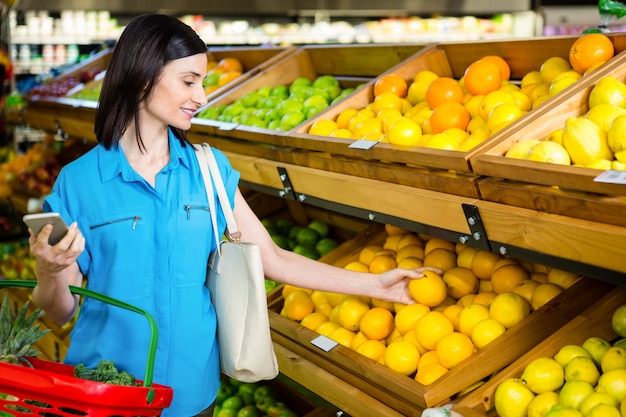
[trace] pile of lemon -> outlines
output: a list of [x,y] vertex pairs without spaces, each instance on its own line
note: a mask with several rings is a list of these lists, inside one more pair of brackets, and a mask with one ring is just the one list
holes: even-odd
[[538,357],[528,364],[519,378],[509,378],[501,382],[496,389],[494,399],[496,411],[501,417],[620,417],[626,415],[626,338],[626,304],[615,310],[612,317],[613,329],[620,338],[612,343],[602,338],[593,336],[586,339],[582,345],[570,344],[560,347],[553,357]]
[[581,115],[567,118],[563,125],[553,130],[547,137],[539,139],[531,138],[515,143],[507,152],[505,156],[513,158],[567,165],[574,165],[605,170],[626,170],[626,83],[612,76],[606,76],[599,80],[591,90],[587,101],[588,107]]
[[425,385],[431,384],[450,369],[467,359],[477,350],[484,347],[581,278],[577,274],[534,263],[523,262],[495,253],[413,232],[387,224],[379,243],[371,243],[360,250],[358,257],[345,265],[346,269],[379,274],[397,267],[410,269],[425,266],[438,268],[442,273],[426,272],[424,278],[410,281],[409,289],[416,303],[406,305],[377,299],[313,290],[286,285],[283,290],[284,304],[281,314],[307,328],[325,336]]

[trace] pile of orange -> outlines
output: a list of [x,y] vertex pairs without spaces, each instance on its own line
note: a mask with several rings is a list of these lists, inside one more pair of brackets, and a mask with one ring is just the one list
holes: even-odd
[[401,147],[423,147],[447,150],[469,151],[577,81],[585,74],[597,68],[612,57],[615,52],[611,39],[602,34],[589,34],[578,37],[572,45],[568,55],[550,57],[538,68],[526,74],[519,80],[511,80],[511,69],[507,60],[500,56],[487,55],[468,65],[459,80],[448,74],[424,70],[417,72],[413,78],[406,79],[394,73],[387,73],[376,79],[372,87],[373,100],[364,108],[345,108],[336,118],[337,126],[327,131],[327,135],[355,139],[362,139],[388,143]]
[[397,267],[410,269],[428,266],[439,268],[443,273],[425,272],[424,277],[410,282],[409,289],[416,304],[403,305],[373,298],[310,290],[286,285],[283,290],[284,304],[281,314],[318,333],[323,335],[425,385],[431,384],[453,367],[470,357],[476,350],[484,347],[570,286],[580,278],[577,274],[536,264],[523,262],[494,253],[455,243],[440,238],[416,233],[388,224],[385,228],[386,233],[363,247],[355,258],[348,261],[343,268],[362,272],[381,273]]
[[203,85],[205,89],[205,93],[208,95],[220,87],[227,84],[242,75],[244,71],[243,65],[239,59],[232,57],[225,57],[218,60],[209,60],[207,70],[207,77],[204,81]]

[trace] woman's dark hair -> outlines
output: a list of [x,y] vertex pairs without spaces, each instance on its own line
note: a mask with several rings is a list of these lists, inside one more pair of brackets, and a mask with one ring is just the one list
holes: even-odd
[[[173,60],[207,52],[207,46],[193,29],[175,17],[159,14],[147,14],[136,17],[127,25],[114,48],[101,89],[98,107],[95,118],[95,133],[98,141],[108,149],[119,140],[133,121],[138,122],[140,103],[150,95],[165,65]],[[186,140],[185,131],[175,128],[171,128],[184,147]],[[145,149],[139,130],[139,124],[135,123],[136,136],[140,149]]]

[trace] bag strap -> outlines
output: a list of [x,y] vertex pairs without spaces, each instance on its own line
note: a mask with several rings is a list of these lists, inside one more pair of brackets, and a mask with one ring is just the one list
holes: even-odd
[[218,231],[217,223],[216,208],[211,179],[208,169],[208,162],[205,154],[200,145],[193,145],[199,164],[200,170],[202,175],[209,204],[209,211],[211,216],[213,232],[217,247],[218,252],[220,252],[220,235]]

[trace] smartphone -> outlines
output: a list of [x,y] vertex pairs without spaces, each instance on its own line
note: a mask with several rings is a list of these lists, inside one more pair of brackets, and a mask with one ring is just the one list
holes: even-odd
[[42,228],[47,224],[53,224],[53,230],[49,237],[49,244],[54,245],[60,241],[64,237],[68,230],[68,226],[61,217],[59,213],[50,212],[48,213],[43,213],[27,214],[23,216],[24,223],[37,234],[39,234]]

